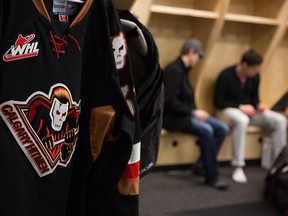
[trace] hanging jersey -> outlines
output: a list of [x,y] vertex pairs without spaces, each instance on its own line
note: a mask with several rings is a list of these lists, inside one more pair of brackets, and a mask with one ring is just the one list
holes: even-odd
[[87,115],[80,115],[80,130],[78,143],[75,153],[76,161],[73,180],[71,187],[69,210],[71,210],[67,216],[75,215],[89,215],[106,216],[115,215],[120,216],[129,215],[134,216],[138,215],[139,174],[140,158],[140,127],[135,95],[135,88],[133,84],[130,61],[126,40],[117,11],[114,6],[112,0],[96,0],[93,5],[93,10],[90,15],[88,26],[87,36],[85,40],[83,67],[82,112]]
[[[34,216],[38,215],[49,216],[64,216],[66,212],[66,205],[72,168],[72,162],[79,131],[79,118],[81,102],[80,91],[82,53],[87,16],[92,0],[86,0],[85,4],[78,5],[68,4],[75,9],[67,11],[68,5],[56,5],[57,1],[43,0],[10,0],[0,2],[0,52],[1,56],[0,67],[0,135],[1,139],[0,164],[2,175],[0,179],[0,210],[2,216],[21,215]],[[67,10],[65,13],[55,9],[60,6],[65,6]]]
[[159,61],[158,49],[153,37],[149,30],[130,12],[126,10],[118,10],[121,19],[131,58],[132,71],[135,87],[137,104],[141,125],[141,133],[140,137],[141,143],[141,153],[140,174],[142,178],[145,175],[154,168],[156,164],[160,140],[160,136],[162,127],[162,121],[164,102],[164,97],[163,76]]

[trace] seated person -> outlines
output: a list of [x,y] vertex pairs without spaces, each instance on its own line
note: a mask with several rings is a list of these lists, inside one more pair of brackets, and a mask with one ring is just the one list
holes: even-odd
[[178,131],[195,135],[199,137],[199,144],[201,155],[194,168],[194,172],[197,174],[205,175],[205,183],[217,189],[225,189],[229,185],[218,177],[218,164],[216,158],[221,145],[228,131],[228,126],[224,123],[210,116],[205,110],[197,109],[195,105],[194,96],[194,91],[189,81],[188,75],[192,67],[196,65],[200,58],[204,58],[204,54],[202,50],[202,43],[196,39],[188,39],[183,45],[180,55],[172,62],[164,68],[164,83],[165,99],[163,121],[163,128],[172,131]]
[[220,110],[221,116],[230,120],[233,124],[232,131],[232,158],[231,165],[235,167],[232,177],[233,180],[238,183],[247,183],[247,178],[243,170],[245,163],[244,158],[246,133],[248,125],[253,125],[268,129],[271,133],[271,140],[273,160],[275,160],[285,145],[286,143],[286,130],[287,124],[286,119],[283,115],[266,108],[266,105],[260,102],[258,94],[260,81],[259,68],[262,62],[262,58],[258,53],[253,50],[249,50],[242,55],[241,61],[237,64],[225,68],[219,75],[216,81],[214,96],[214,106]]

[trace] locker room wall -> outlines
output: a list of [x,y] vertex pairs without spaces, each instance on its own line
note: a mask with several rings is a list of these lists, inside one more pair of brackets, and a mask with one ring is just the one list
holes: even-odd
[[140,0],[136,0],[135,5],[138,3],[139,7],[134,9],[133,13],[140,14],[140,19],[147,25],[154,37],[158,46],[160,55],[160,62],[163,67],[177,56],[184,40],[191,37],[196,37],[202,41],[207,57],[194,68],[191,74],[191,82],[195,88],[197,105],[213,114],[215,110],[212,104],[212,98],[215,80],[221,70],[225,67],[240,61],[241,56],[247,49],[252,48],[258,51],[263,56],[264,60],[260,70],[262,78],[260,89],[260,99],[270,107],[288,90],[287,86],[288,74],[286,71],[288,64],[286,57],[288,54],[288,24],[287,20],[288,16],[288,0],[183,0],[179,1],[171,0],[152,0],[144,7]]
[[[196,102],[198,107],[206,110],[212,114],[216,114],[216,110],[212,103],[215,81],[220,71],[229,65],[238,63],[243,53],[252,47],[262,55],[264,60],[260,70],[261,77],[260,94],[261,101],[272,107],[288,89],[288,75],[286,71],[288,67],[288,0],[179,0],[149,0],[148,4],[143,4],[143,0],[136,0],[132,12],[146,25],[153,35],[158,46],[161,66],[165,66],[179,55],[180,48],[185,39],[195,37],[202,41],[207,57],[199,63],[190,74],[190,80],[196,91]],[[189,137],[183,134],[167,134],[162,136],[157,165],[172,165],[192,163],[199,153],[195,144],[195,137]],[[256,128],[249,128],[246,140],[246,146],[245,159],[260,159],[262,148],[259,141],[263,132]],[[227,136],[218,156],[218,160],[229,160],[231,156],[231,136]],[[175,142],[180,144],[175,146]],[[183,156],[183,153],[189,154]]]

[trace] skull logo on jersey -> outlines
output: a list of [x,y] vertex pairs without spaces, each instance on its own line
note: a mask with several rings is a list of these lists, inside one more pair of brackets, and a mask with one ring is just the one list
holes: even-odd
[[69,107],[69,106],[68,102],[64,103],[62,103],[56,98],[54,98],[52,106],[50,111],[50,115],[52,123],[51,124],[52,128],[56,131],[60,131],[64,122],[65,122],[68,113]]
[[123,32],[120,32],[119,34],[113,37],[112,38],[112,45],[115,61],[116,66],[117,70],[120,70],[124,68],[126,63],[127,49],[126,40]]
[[65,85],[58,84],[51,87],[50,93],[47,95],[42,92],[36,92],[29,97],[25,102],[19,101],[8,101],[0,105],[0,113],[21,148],[37,172],[41,177],[53,172],[57,165],[67,166],[73,154],[75,148],[78,132],[78,119],[80,112],[80,104],[73,101],[70,91]]

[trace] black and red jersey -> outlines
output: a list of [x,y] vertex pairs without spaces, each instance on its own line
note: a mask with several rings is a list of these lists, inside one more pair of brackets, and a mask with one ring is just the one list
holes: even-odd
[[[159,64],[158,49],[150,32],[131,13],[116,10],[112,0],[97,0],[93,7],[88,25],[87,36],[85,40],[83,67],[82,112],[87,114],[80,117],[80,126],[79,144],[76,150],[76,160],[73,181],[71,186],[69,208],[69,216],[86,215],[108,216],[112,215],[123,216],[137,216],[139,208],[138,198],[139,192],[139,177],[148,173],[155,164],[158,150],[162,121],[163,101],[164,97],[162,79],[162,71]],[[135,43],[138,33],[134,28],[137,24],[147,43],[146,51],[138,53],[140,43]],[[144,161],[140,162],[143,155]],[[125,23],[129,25],[127,30]]]
[[0,0],[0,117],[0,168],[1,172],[0,185],[0,211],[2,216],[21,215],[34,216],[38,215],[49,216],[65,216],[65,212],[72,168],[72,161],[79,132],[79,118],[81,102],[80,96],[83,46],[89,9],[93,0],[87,0],[82,4],[69,3],[65,4],[55,0]]
[[[87,36],[85,40],[83,67],[83,79],[82,102],[83,112],[89,114],[80,116],[80,126],[79,144],[76,151],[75,177],[73,180],[71,188],[71,203],[69,207],[71,211],[69,215],[89,215],[106,216],[115,215],[119,216],[123,215],[138,216],[138,210],[139,178],[140,156],[140,126],[136,101],[129,53],[125,36],[117,11],[113,4],[112,0],[97,0],[94,3],[87,29]],[[78,205],[82,200],[82,207]]]
[[132,13],[127,10],[118,10],[119,15],[124,29],[131,59],[132,71],[133,79],[135,87],[137,106],[140,119],[141,133],[140,138],[141,142],[140,167],[140,176],[142,177],[149,173],[156,165],[157,158],[160,141],[160,136],[162,127],[162,123],[164,104],[164,94],[163,75],[159,60],[158,48],[153,36],[147,27],[140,22]]
[[[156,159],[161,109],[161,78],[157,49],[152,39],[148,46],[148,52],[156,55],[145,60],[146,66],[152,64],[145,72],[146,76],[139,83],[134,80],[141,66],[133,67],[131,51],[128,47],[127,39],[117,11],[112,0],[87,0],[80,3],[63,0],[0,0],[0,50],[1,54],[0,73],[0,132],[1,142],[0,165],[4,178],[0,178],[0,207],[1,215],[39,215],[50,216],[115,215],[138,216],[139,179],[141,139],[145,139],[145,143],[152,141],[153,154],[148,156],[143,165],[145,172]],[[146,39],[151,38],[150,34],[145,34]],[[150,152],[148,145],[144,152]],[[142,114],[139,118],[139,109]]]

